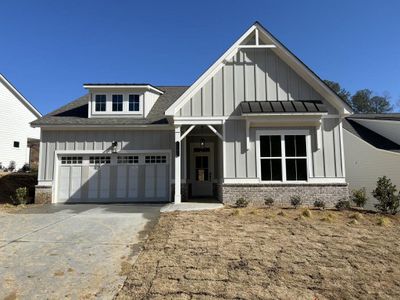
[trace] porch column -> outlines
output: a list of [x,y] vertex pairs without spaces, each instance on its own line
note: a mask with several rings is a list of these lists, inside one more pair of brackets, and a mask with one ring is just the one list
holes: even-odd
[[176,204],[181,203],[181,143],[181,126],[175,126],[175,188],[174,203]]

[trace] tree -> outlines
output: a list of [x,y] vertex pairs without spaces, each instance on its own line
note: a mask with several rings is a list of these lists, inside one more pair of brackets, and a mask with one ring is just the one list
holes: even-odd
[[374,189],[372,193],[374,197],[378,200],[378,204],[375,204],[375,207],[383,213],[387,213],[396,214],[399,208],[400,204],[400,194],[395,195],[397,190],[396,185],[392,184],[391,180],[385,176],[378,178],[376,189]]
[[386,93],[382,96],[373,96],[373,92],[368,89],[364,89],[356,92],[351,98],[351,103],[353,108],[356,113],[386,113],[391,111],[392,107],[389,100],[390,96]]
[[347,102],[350,102],[350,98],[351,96],[350,92],[340,86],[340,84],[336,82],[328,80],[324,80],[324,83],[330,87],[340,98]]
[[372,109],[370,104],[370,100],[372,93],[372,91],[368,89],[364,89],[356,92],[351,98],[351,103],[353,108],[356,113],[371,113]]

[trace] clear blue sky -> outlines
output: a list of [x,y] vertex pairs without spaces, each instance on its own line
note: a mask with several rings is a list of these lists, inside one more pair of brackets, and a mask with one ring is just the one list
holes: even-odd
[[129,1],[125,0],[111,1],[78,0],[58,1],[34,1],[10,0],[1,2],[0,11],[0,71],[44,114],[86,93],[81,84],[88,82],[147,82],[157,85],[189,85],[235,41],[255,20],[259,21],[321,77],[337,81],[352,92],[362,88],[369,88],[379,94],[388,91],[395,103],[400,97],[400,0],[375,1],[369,0],[336,0],[330,1],[304,0],[222,1],[214,0],[188,1]]

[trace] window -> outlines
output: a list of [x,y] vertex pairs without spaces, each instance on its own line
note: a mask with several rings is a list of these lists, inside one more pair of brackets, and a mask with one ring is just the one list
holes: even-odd
[[139,162],[139,157],[137,156],[118,156],[117,159],[117,163],[120,164],[138,164]]
[[110,164],[111,162],[111,157],[109,156],[90,156],[89,159],[90,164]]
[[123,95],[112,95],[112,111],[123,111]]
[[95,111],[102,111],[102,112],[106,111],[106,95],[96,95],[95,100]]
[[307,180],[307,166],[306,147],[306,143],[305,136],[301,135],[286,135],[285,138],[286,165],[286,176],[287,180],[295,180],[293,181],[303,180],[303,181]]
[[140,104],[139,95],[129,95],[129,111],[139,112],[140,110]]
[[15,148],[19,148],[20,146],[20,142],[16,141],[13,142],[13,147]]
[[277,135],[261,135],[259,139],[261,181],[307,181],[307,158],[306,135]]
[[151,164],[160,163],[166,163],[166,156],[145,156],[145,161],[146,165],[147,163]]
[[62,156],[61,159],[61,164],[82,164],[82,156]]
[[278,135],[274,136],[260,136],[260,148],[261,170],[261,179],[264,181],[282,181],[282,160],[281,141],[281,137]]

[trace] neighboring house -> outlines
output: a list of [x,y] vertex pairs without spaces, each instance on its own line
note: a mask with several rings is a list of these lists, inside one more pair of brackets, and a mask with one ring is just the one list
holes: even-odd
[[[35,146],[37,152],[40,136],[40,129],[31,127],[29,123],[41,117],[41,114],[4,76],[0,74],[0,102],[1,106],[0,115],[0,162],[4,168],[8,168],[11,161],[15,161],[16,169],[22,168],[25,164],[36,165],[37,161],[32,160],[35,156]],[[36,158],[38,157],[36,153]]]
[[190,87],[168,86],[154,86],[150,84],[83,84],[89,93],[31,124],[42,129],[40,153],[39,182],[35,199],[40,202],[178,202],[199,198],[214,198],[225,203],[231,203],[242,197],[254,202],[264,202],[264,198],[271,197],[278,202],[288,202],[291,196],[299,195],[309,204],[320,198],[331,205],[348,195],[348,187],[345,178],[342,119],[352,113],[351,108],[330,89],[305,65],[264,28],[256,22],[198,79]]
[[346,118],[343,124],[344,128],[344,143],[346,166],[346,179],[349,184],[350,190],[359,189],[365,187],[369,200],[367,204],[368,208],[373,208],[373,204],[376,203],[371,193],[376,186],[377,178],[385,175],[391,179],[393,183],[397,185],[397,189],[400,190],[400,114],[355,114]]

